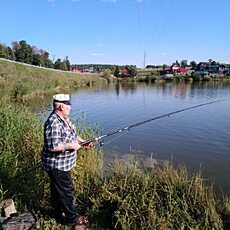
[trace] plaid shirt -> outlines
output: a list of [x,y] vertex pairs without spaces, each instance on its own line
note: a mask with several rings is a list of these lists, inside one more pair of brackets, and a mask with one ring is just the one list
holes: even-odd
[[41,154],[42,163],[43,169],[47,171],[57,169],[55,170],[68,171],[71,169],[76,165],[76,161],[77,153],[76,151],[65,151],[58,153],[51,152],[52,149],[56,147],[61,143],[70,143],[76,141],[77,136],[76,133],[76,128],[68,119],[69,126],[67,126],[57,113],[53,112],[52,112],[45,123],[44,128],[44,145]]

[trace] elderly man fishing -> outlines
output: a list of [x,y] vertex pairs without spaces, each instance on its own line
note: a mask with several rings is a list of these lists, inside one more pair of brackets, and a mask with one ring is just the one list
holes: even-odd
[[88,218],[84,216],[79,215],[76,209],[76,205],[73,203],[74,193],[74,188],[71,175],[71,169],[76,166],[77,151],[82,147],[88,149],[92,147],[92,143],[88,143],[83,146],[80,144],[84,142],[84,140],[76,134],[76,127],[68,118],[71,108],[70,96],[67,94],[58,94],[53,96],[53,110],[44,124],[44,145],[41,154],[42,164],[43,168],[48,174],[50,178],[51,200],[51,204],[53,208],[55,217],[59,219],[65,216],[66,222],[67,224],[72,226],[77,225],[83,225],[88,222]]

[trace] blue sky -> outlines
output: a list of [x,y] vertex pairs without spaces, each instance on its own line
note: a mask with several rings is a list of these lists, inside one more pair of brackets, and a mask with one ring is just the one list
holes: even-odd
[[210,59],[221,62],[230,63],[230,0],[122,0],[0,0],[0,42],[10,46],[12,42],[24,40],[29,44],[49,52],[51,60],[59,58],[64,59],[67,55],[72,64],[116,64],[120,65],[133,64],[140,67],[144,65],[167,64],[185,59],[189,62],[193,60],[197,62]]

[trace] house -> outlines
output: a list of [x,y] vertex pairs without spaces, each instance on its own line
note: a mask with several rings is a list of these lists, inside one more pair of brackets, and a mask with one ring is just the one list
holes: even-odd
[[81,72],[79,68],[75,65],[72,65],[71,67],[71,71],[76,73],[80,73]]
[[129,74],[129,69],[126,67],[122,67],[120,70],[119,75],[123,77],[127,77],[131,74]]
[[208,74],[215,74],[213,75],[219,74],[217,75],[229,74],[230,72],[230,64],[218,64],[212,65],[206,62],[201,62],[197,65],[196,72],[202,72]]
[[207,72],[208,70],[209,74],[219,74],[224,72],[219,69],[221,69],[219,65],[208,65],[207,68]]
[[201,62],[197,65],[196,70],[199,71],[203,71],[208,69],[209,63],[205,62]]
[[177,70],[177,73],[183,73],[187,71],[186,68],[179,67]]
[[220,64],[221,70],[222,72],[223,70],[223,74],[228,75],[230,74],[230,64]]
[[173,73],[177,72],[180,67],[179,63],[175,62],[177,63],[173,63],[170,68],[170,72]]

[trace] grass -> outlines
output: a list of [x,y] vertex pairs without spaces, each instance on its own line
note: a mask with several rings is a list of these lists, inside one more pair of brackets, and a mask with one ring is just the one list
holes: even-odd
[[[103,152],[96,147],[88,151],[80,150],[78,156],[77,165],[73,170],[73,179],[76,190],[75,198],[80,213],[88,215],[93,229],[176,229],[227,229],[230,222],[230,199],[227,195],[223,195],[222,200],[217,199],[213,191],[212,184],[208,184],[204,181],[200,172],[191,175],[183,165],[177,168],[170,165],[164,167],[159,166],[149,169],[140,167],[136,157],[126,164],[117,160],[103,172]],[[13,198],[20,213],[32,208],[39,218],[36,229],[69,229],[61,225],[48,215],[49,205],[49,183],[47,175],[41,169],[39,163],[41,150],[43,142],[43,123],[40,118],[29,110],[26,106],[13,103],[9,103],[9,98],[4,96],[2,90],[0,102],[0,199]],[[82,118],[75,121],[81,136],[86,139],[100,133],[100,128],[97,124],[90,126],[86,121],[84,114]],[[5,70],[1,69],[1,85],[8,85],[11,80],[15,83],[24,82],[24,76],[13,72],[3,77]],[[15,66],[21,74],[25,70]],[[33,84],[31,80],[31,84],[25,84],[29,89]],[[14,71],[9,66],[9,72]],[[39,78],[34,74],[33,79]],[[14,74],[18,77],[17,82]],[[6,91],[7,96],[11,94]],[[72,83],[70,78],[69,83]]]
[[107,81],[96,74],[80,74],[68,72],[60,72],[52,70],[43,69],[36,67],[25,66],[21,64],[17,63],[13,63],[6,61],[0,60],[0,85],[1,95],[3,95],[12,101],[22,101],[32,97],[46,95],[47,93],[60,92],[68,92],[79,87],[85,86],[89,86],[99,82],[103,83]]

